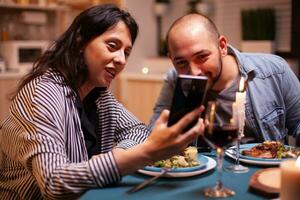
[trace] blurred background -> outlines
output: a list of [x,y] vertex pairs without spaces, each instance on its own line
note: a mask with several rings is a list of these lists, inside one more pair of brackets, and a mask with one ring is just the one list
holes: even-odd
[[9,101],[8,96],[22,76],[27,73],[36,57],[46,48],[49,43],[57,38],[69,25],[77,14],[90,6],[106,3],[113,3],[124,9],[128,10],[136,19],[140,27],[140,32],[125,70],[117,78],[112,85],[111,89],[117,98],[121,102],[143,122],[148,123],[152,113],[152,109],[160,90],[165,72],[173,66],[166,56],[165,41],[166,32],[174,20],[187,13],[198,12],[208,16],[215,22],[221,34],[226,36],[230,44],[243,51],[273,53],[284,57],[288,62],[297,76],[299,77],[299,64],[300,52],[298,47],[300,43],[299,39],[300,31],[300,16],[295,9],[300,7],[299,1],[295,0],[0,0],[0,120],[3,120],[8,111]]

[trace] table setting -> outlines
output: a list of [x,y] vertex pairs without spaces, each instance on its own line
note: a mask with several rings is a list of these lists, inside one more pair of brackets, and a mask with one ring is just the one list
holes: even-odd
[[[209,197],[204,196],[203,191],[207,186],[213,186],[218,176],[216,168],[209,169],[206,167],[201,169],[200,168],[201,173],[193,176],[181,177],[161,177],[156,180],[147,186],[133,193],[128,192],[128,191],[147,180],[153,177],[153,175],[148,175],[138,172],[134,174],[123,177],[122,181],[118,184],[105,188],[100,188],[89,190],[79,198],[83,200],[104,199],[152,199],[162,200],[173,199],[212,199]],[[250,169],[248,173],[241,174],[237,174],[224,170],[222,176],[223,184],[231,188],[236,192],[236,194],[228,199],[239,199],[243,198],[250,199],[265,199],[264,197],[248,191],[248,183],[251,176],[258,170],[263,168],[260,166],[249,166]],[[214,160],[216,159],[216,153],[213,149],[211,152],[201,153],[202,154]],[[225,168],[233,164],[232,159],[226,157],[223,162],[223,167]],[[216,160],[214,165],[216,166]]]
[[[79,198],[91,200],[96,199],[162,199],[213,199],[210,197],[206,197],[203,192],[206,187],[214,185],[219,173],[216,168],[216,151],[212,150],[211,152],[199,153],[198,155],[206,156],[215,161],[214,163],[214,167],[210,167],[207,162],[204,168],[200,167],[199,170],[192,172],[186,172],[188,176],[171,176],[166,172],[165,176],[160,177],[144,187],[135,192],[128,192],[133,188],[150,179],[158,174],[147,174],[140,170],[137,173],[123,177],[122,181],[118,184],[105,188],[99,188],[88,191]],[[275,179],[281,179],[281,168],[280,164],[276,165],[268,165],[252,164],[244,163],[250,170],[246,173],[233,173],[225,169],[235,163],[233,159],[225,155],[225,159],[223,161],[223,167],[222,180],[225,186],[230,188],[235,191],[235,195],[226,198],[231,199],[278,199],[279,195],[281,192],[279,187],[275,188],[267,182],[261,181],[261,179],[266,180],[271,180],[275,184]],[[295,173],[299,178],[300,170],[300,166],[298,172],[295,168],[294,163],[292,167],[287,166],[288,173]],[[291,184],[298,184],[299,189],[299,183],[291,183],[287,180],[285,180],[286,190],[291,189],[287,186]],[[262,190],[256,190],[257,186]],[[185,174],[185,172],[177,172],[181,173]],[[255,180],[255,184],[251,183]],[[293,158],[292,161],[296,162]]]
[[[280,142],[271,141],[267,141],[263,143],[251,143],[241,144],[244,136],[243,132],[245,115],[246,81],[241,77],[239,90],[236,94],[235,101],[231,103],[232,113],[226,115],[219,121],[217,111],[223,109],[219,102],[215,101],[209,102],[205,112],[204,122],[205,126],[205,131],[202,137],[210,147],[210,151],[206,152],[197,152],[197,147],[192,147],[194,152],[190,159],[185,154],[183,157],[188,160],[197,161],[195,165],[178,166],[178,160],[174,165],[164,164],[167,162],[161,162],[157,165],[147,166],[139,170],[134,174],[123,177],[122,181],[118,184],[105,188],[101,188],[90,190],[81,196],[81,200],[90,199],[151,199],[161,200],[176,199],[212,199],[217,198],[240,199],[275,199],[286,200],[295,200],[300,198],[300,153],[294,147],[281,144]],[[274,146],[273,150],[259,154],[255,152],[265,148],[264,144]],[[274,147],[278,152],[274,152]],[[173,156],[170,160],[174,160]]]

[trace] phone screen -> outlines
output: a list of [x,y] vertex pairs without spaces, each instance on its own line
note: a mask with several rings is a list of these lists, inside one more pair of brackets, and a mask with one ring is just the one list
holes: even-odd
[[[180,75],[179,75],[177,78],[176,84],[175,88],[168,122],[168,126],[171,126],[181,119],[183,116],[197,107],[203,104],[206,95],[208,78],[205,76]],[[194,119],[196,120],[191,123],[184,129],[186,130],[190,129],[196,123],[198,119]]]

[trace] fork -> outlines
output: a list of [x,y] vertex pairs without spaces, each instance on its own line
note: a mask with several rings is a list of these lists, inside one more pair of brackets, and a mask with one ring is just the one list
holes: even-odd
[[165,174],[170,170],[166,168],[162,168],[161,171],[161,173],[151,178],[146,180],[140,184],[127,191],[127,193],[133,193],[138,191],[149,185],[159,178]]

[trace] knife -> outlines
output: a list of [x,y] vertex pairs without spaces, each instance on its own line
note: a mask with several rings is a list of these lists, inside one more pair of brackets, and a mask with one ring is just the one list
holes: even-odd
[[161,173],[151,178],[146,180],[140,184],[127,191],[128,194],[136,192],[144,188],[149,185],[162,176],[168,172],[169,170],[165,168],[162,168],[161,171]]

